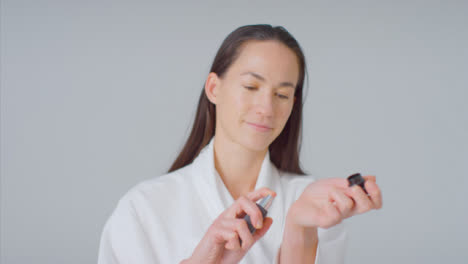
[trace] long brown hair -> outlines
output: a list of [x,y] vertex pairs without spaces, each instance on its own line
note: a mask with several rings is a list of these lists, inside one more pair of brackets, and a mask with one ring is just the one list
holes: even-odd
[[[278,41],[284,44],[288,47],[296,54],[299,65],[299,79],[295,91],[295,100],[291,114],[281,133],[269,146],[270,155],[270,159],[277,168],[283,171],[301,175],[305,175],[299,164],[299,155],[302,138],[302,107],[303,103],[302,99],[304,79],[307,72],[306,67],[305,58],[301,48],[298,43],[294,38],[284,27],[278,26],[274,27],[266,24],[240,26],[228,35],[221,45],[215,57],[210,72],[216,73],[221,79],[228,69],[238,57],[241,51],[241,46],[248,41],[253,40],[257,40],[261,41],[272,40]],[[203,88],[201,92],[195,118],[191,132],[182,150],[170,168],[168,172],[172,172],[189,164],[195,159],[200,152],[209,142],[215,133],[216,121],[216,108],[208,99]]]

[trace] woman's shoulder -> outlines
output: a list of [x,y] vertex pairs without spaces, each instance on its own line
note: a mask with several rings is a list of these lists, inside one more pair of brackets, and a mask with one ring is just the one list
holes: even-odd
[[170,195],[176,192],[183,192],[191,189],[191,183],[189,170],[189,166],[186,166],[175,171],[169,172],[164,174],[140,181],[126,191],[119,201],[129,201],[133,203],[144,200],[152,202],[156,202],[164,200]]

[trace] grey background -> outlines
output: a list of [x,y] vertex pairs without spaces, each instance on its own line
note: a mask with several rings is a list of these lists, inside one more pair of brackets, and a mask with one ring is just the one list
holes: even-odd
[[468,5],[467,1],[318,1],[290,2],[252,1],[163,3],[154,1],[43,1],[3,0],[1,7],[1,263],[96,263],[101,229],[120,197],[130,188],[139,182],[165,173],[186,139],[194,114],[198,97],[217,49],[228,33],[241,25],[263,23],[285,26],[296,38],[304,49],[308,61],[309,85],[305,106],[302,163],[305,169],[319,178],[344,177],[356,171],[376,175],[384,195],[384,208],[346,220],[350,235],[346,263],[468,263],[468,210],[466,194],[468,187]]

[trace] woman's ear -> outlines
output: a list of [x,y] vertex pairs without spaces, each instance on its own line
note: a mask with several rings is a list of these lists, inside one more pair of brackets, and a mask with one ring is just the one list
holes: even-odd
[[205,85],[204,89],[207,97],[210,102],[216,105],[217,101],[217,97],[219,88],[220,81],[216,73],[212,72],[210,72],[205,83]]

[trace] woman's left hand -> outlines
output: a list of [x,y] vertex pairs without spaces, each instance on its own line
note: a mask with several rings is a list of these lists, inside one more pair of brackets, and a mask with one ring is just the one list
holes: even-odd
[[302,227],[314,227],[329,228],[340,223],[343,220],[349,217],[367,212],[374,209],[380,209],[382,206],[382,197],[380,188],[376,183],[376,176],[364,176],[365,182],[365,188],[369,194],[368,196],[359,185],[355,185],[350,188],[347,179],[339,178],[322,179],[309,184],[304,191],[291,207],[287,217],[297,226]]

